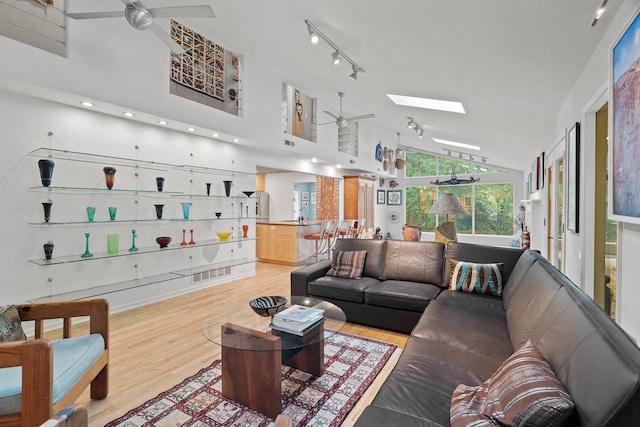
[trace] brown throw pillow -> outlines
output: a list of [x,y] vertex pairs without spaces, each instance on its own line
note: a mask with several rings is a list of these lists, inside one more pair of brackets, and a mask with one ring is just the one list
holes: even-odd
[[450,260],[450,290],[492,295],[500,297],[502,293],[502,275],[503,263],[495,263],[483,264]]
[[570,397],[546,361],[529,339],[520,349],[509,357],[488,380],[478,387],[459,385],[455,390],[452,396],[450,412],[451,427],[508,425],[521,426],[563,426],[573,411],[574,405]]
[[27,338],[22,328],[18,310],[15,305],[7,305],[5,306],[0,306],[0,342],[5,342],[26,340]]
[[330,269],[327,273],[328,276],[333,276],[354,279],[360,279],[364,266],[366,254],[366,250],[360,251],[338,251],[334,252]]

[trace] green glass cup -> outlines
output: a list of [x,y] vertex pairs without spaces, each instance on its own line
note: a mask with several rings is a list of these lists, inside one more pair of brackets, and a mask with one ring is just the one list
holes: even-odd
[[94,207],[87,207],[86,209],[88,220],[88,221],[93,222],[95,217],[95,212],[96,208]]
[[111,221],[114,221],[116,217],[117,207],[108,207],[109,215]]
[[113,254],[117,254],[119,250],[119,234],[108,234],[107,237],[107,253],[111,255]]

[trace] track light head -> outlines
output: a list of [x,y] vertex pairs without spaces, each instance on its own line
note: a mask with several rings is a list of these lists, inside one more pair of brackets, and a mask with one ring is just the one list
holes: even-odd
[[309,24],[308,25],[309,39],[311,43],[312,44],[316,45],[319,41],[319,37],[317,33],[313,30]]
[[407,117],[408,121],[407,126],[408,129],[412,129],[414,126],[414,122],[412,117]]
[[358,78],[358,74],[360,70],[356,66],[352,66],[352,69],[353,73],[349,76],[355,80],[359,79]]
[[341,63],[342,59],[337,51],[336,50],[333,54],[332,52],[332,61],[333,65],[337,65]]
[[485,164],[487,160],[487,159],[488,158],[484,157],[481,159],[483,164]]
[[469,159],[470,161],[474,161],[474,157],[471,155],[470,154]]
[[418,128],[416,131],[417,134],[419,138],[422,138],[423,136],[423,130],[422,128]]

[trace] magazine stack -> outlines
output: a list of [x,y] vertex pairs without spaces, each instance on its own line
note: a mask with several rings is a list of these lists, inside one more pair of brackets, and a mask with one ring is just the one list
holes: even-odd
[[312,329],[324,320],[324,310],[298,305],[292,305],[292,306],[274,315],[270,326],[272,329],[301,336]]

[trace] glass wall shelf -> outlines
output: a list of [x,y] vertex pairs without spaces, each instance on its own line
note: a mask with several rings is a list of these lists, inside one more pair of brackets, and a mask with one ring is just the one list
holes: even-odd
[[241,258],[230,261],[215,263],[166,273],[127,281],[87,288],[80,290],[54,294],[33,299],[29,301],[30,303],[49,302],[53,302],[94,298],[117,292],[187,277],[198,273],[243,265],[253,263],[258,260],[254,258]]
[[93,188],[85,187],[67,187],[51,186],[47,187],[41,186],[36,186],[34,187],[29,187],[29,190],[42,191],[56,190],[58,192],[63,192],[67,191],[72,192],[107,192],[111,194],[121,193],[130,194],[151,195],[160,197],[164,196],[169,197],[181,195],[185,193],[179,192],[160,192],[156,190],[124,189],[109,189],[105,187],[98,188],[92,187]]
[[171,245],[165,248],[161,248],[158,246],[139,248],[139,251],[131,252],[126,249],[121,250],[117,253],[113,254],[109,254],[106,252],[99,252],[93,253],[93,256],[84,258],[79,255],[74,255],[55,257],[50,260],[42,259],[31,259],[29,262],[42,266],[56,265],[63,264],[101,259],[115,258],[123,256],[130,256],[134,255],[158,252],[165,252],[175,250],[181,250],[215,245],[233,243],[253,240],[257,240],[257,237],[249,237],[245,238],[239,237],[231,237],[226,240],[208,240],[199,242],[194,245],[180,245],[179,239],[173,240]]
[[235,171],[191,165],[182,165],[118,157],[56,149],[46,148],[39,148],[28,153],[27,155],[32,157],[79,161],[86,163],[94,163],[103,165],[133,167],[163,171],[174,170],[185,172],[195,172],[209,174],[214,174],[224,176],[256,175],[256,172],[247,172]]
[[224,195],[216,195],[196,194],[176,193],[172,193],[171,197],[185,198],[186,197],[190,198],[207,199],[248,199],[246,200],[256,199],[256,197],[248,197],[244,195],[232,195],[228,196]]

